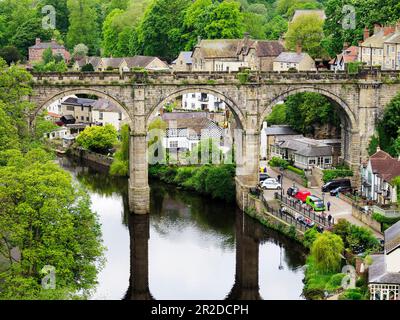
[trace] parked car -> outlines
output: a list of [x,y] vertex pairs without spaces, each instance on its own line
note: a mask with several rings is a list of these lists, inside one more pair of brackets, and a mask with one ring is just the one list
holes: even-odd
[[352,190],[352,188],[348,186],[340,186],[336,188],[331,190],[330,193],[331,196],[335,196],[339,193],[351,192]]
[[259,181],[262,182],[267,179],[271,177],[266,173],[260,173],[259,176]]
[[315,196],[311,195],[306,198],[306,204],[307,204],[311,207],[312,207],[314,211],[325,211],[326,209],[325,205],[322,199],[321,199]]
[[296,187],[289,187],[287,190],[287,195],[290,197],[295,197],[295,196],[299,191],[300,190]]
[[330,191],[339,187],[347,187],[351,188],[351,183],[349,179],[338,179],[336,180],[332,180],[323,185],[321,189],[323,193],[324,192],[330,192]]
[[297,192],[294,197],[299,200],[303,203],[305,203],[307,198],[307,197],[311,195],[311,192],[306,190],[301,190]]
[[262,182],[261,187],[263,189],[270,189],[274,190],[281,189],[282,187],[280,183],[274,178],[268,178]]

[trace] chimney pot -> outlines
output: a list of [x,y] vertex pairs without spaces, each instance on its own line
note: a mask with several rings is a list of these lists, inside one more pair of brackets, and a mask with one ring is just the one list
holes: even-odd
[[380,24],[376,23],[374,25],[374,34],[375,34],[381,31],[382,30],[382,26]]
[[41,39],[40,38],[36,38],[36,45],[40,44],[41,43]]
[[344,51],[345,50],[349,48],[349,43],[348,42],[344,42],[343,47]]
[[299,54],[302,52],[302,46],[299,42],[296,46],[296,53]]
[[364,29],[364,33],[363,37],[364,41],[368,38],[369,38],[369,29],[367,27]]

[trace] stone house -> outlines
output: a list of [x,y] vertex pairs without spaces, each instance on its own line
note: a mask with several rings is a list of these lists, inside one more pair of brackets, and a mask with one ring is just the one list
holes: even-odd
[[242,39],[230,39],[208,40],[200,40],[193,50],[192,59],[192,71],[225,72],[234,72],[239,70],[239,68],[248,68],[252,70],[265,71],[272,71],[273,60],[284,50],[283,45],[278,41],[254,40],[249,38],[248,34]]
[[76,119],[76,123],[93,123],[92,116],[92,110],[94,103],[95,105],[96,100],[90,99],[71,97],[69,97],[61,103],[61,113],[63,116],[67,115],[71,115]]
[[110,101],[106,99],[100,99],[95,101],[92,107],[92,121],[97,125],[105,126],[105,125],[109,124],[113,125],[118,132],[120,130],[121,126],[126,118],[126,116],[119,107]]
[[219,98],[213,95],[205,93],[198,92],[192,93],[183,94],[182,99],[182,109],[189,110],[200,110],[205,111],[216,112],[225,110],[225,103]]
[[368,269],[368,285],[370,293],[370,300],[400,300],[400,221],[399,221],[385,231],[384,238],[385,243],[384,248],[384,253],[371,255],[372,263]]
[[181,52],[176,60],[174,60],[171,64],[173,70],[176,71],[185,71],[190,72],[192,69],[192,63],[193,65],[192,56],[193,52],[191,51],[184,51],[186,52]]
[[384,66],[384,57],[385,53],[384,48],[384,43],[391,37],[395,30],[395,27],[391,26],[380,27],[377,23],[374,28],[374,32],[372,36],[370,36],[368,27],[364,29],[364,41],[359,44],[360,49],[358,55],[358,60],[369,66]]
[[147,56],[135,56],[133,57],[128,57],[122,58],[122,60],[120,64],[119,65],[119,71],[122,72],[128,72],[135,68],[140,68],[148,70],[169,70],[169,68],[168,64],[157,57]]
[[323,141],[302,137],[286,137],[284,136],[276,139],[276,142],[271,147],[270,151],[271,157],[279,157],[286,160],[293,161],[295,166],[302,169],[309,170],[315,167],[318,167],[322,169],[326,169],[331,168],[334,162],[333,156],[334,156],[333,146]]
[[81,71],[82,67],[88,64],[90,64],[93,66],[93,70],[96,71],[98,71],[99,67],[100,62],[101,63],[102,58],[100,57],[85,57],[75,61],[72,67],[72,70],[75,71]]
[[376,201],[379,204],[388,204],[397,202],[397,187],[391,182],[395,177],[400,176],[400,160],[393,158],[387,153],[379,149],[376,153],[369,158],[368,162],[361,167],[361,195],[370,200]]
[[383,70],[400,70],[400,22],[398,22],[395,28],[395,32],[388,37],[384,42],[384,64],[382,67]]
[[306,53],[301,51],[301,47],[299,45],[296,52],[282,52],[279,56],[274,59],[273,64],[273,71],[279,71],[277,72],[287,71],[291,69],[295,69],[298,71],[316,71],[316,66],[315,61]]
[[355,62],[358,61],[358,52],[359,48],[357,46],[353,46],[349,47],[346,43],[342,52],[342,53],[337,55],[336,57],[329,62],[330,66],[330,69],[334,71],[346,71],[346,65],[351,62]]
[[49,42],[42,42],[40,38],[36,38],[36,40],[35,45],[29,47],[29,63],[37,63],[42,61],[43,54],[46,49],[51,48],[52,52],[54,56],[58,55],[62,56],[65,62],[69,63],[71,56],[69,52],[67,51],[63,45],[56,43],[58,42],[54,39],[53,39]]
[[163,113],[162,118],[167,124],[166,132],[162,143],[164,148],[180,151],[192,151],[194,147],[196,147],[201,140],[211,138],[220,141],[223,134],[223,129],[215,122],[210,119],[201,112],[174,112],[170,113]]

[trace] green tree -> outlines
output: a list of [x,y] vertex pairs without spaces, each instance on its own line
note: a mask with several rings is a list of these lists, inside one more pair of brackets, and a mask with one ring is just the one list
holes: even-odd
[[188,7],[191,2],[190,0],[154,0],[152,4],[147,9],[143,19],[137,30],[138,34],[137,40],[138,52],[145,55],[158,56],[170,61],[175,58],[184,47],[184,43],[181,36],[185,9]]
[[43,63],[46,64],[50,63],[50,62],[55,60],[54,56],[53,55],[52,49],[50,48],[48,48],[44,50],[42,56]]
[[89,52],[89,48],[84,44],[80,43],[75,46],[73,50],[73,54],[72,55],[75,60],[83,58],[87,56]]
[[277,104],[277,105],[273,107],[272,111],[266,120],[267,120],[268,125],[279,125],[287,123],[286,116],[286,112],[287,112],[286,108],[286,104]]
[[288,28],[288,23],[285,19],[278,15],[274,17],[266,24],[265,29],[265,35],[266,39],[274,40],[278,40],[279,38],[285,34]]
[[337,235],[330,232],[325,231],[324,233],[318,235],[313,244],[311,248],[311,254],[315,260],[315,264],[318,270],[328,273],[330,272],[334,273],[339,271],[341,264],[342,254],[344,250],[343,240]]
[[110,175],[127,176],[129,175],[129,147],[130,129],[128,124],[124,124],[121,128],[120,134],[121,140],[114,157],[114,160],[111,166],[110,171]]
[[118,36],[121,31],[115,21],[117,21],[124,11],[120,9],[113,9],[106,18],[103,24],[103,36],[102,47],[104,51],[104,55],[107,56],[116,55],[118,48]]
[[323,27],[324,21],[316,14],[311,14],[298,17],[295,21],[289,24],[288,28],[288,32],[286,34],[286,47],[290,50],[295,51],[297,45],[301,45],[303,50],[312,56],[313,58],[325,56],[326,54],[322,48],[321,43],[324,37]]
[[75,45],[82,43],[86,44],[89,49],[89,54],[93,55],[98,54],[100,42],[100,29],[98,23],[98,13],[96,9],[96,0],[67,0],[67,4],[69,12],[69,21],[70,25],[68,30],[67,39],[67,44],[70,49],[74,48]]
[[113,125],[109,124],[103,126],[96,126],[88,127],[81,133],[79,135],[76,140],[77,144],[82,147],[86,149],[90,150],[94,152],[104,153],[108,153],[111,148],[118,142],[117,136],[117,132]]
[[18,50],[15,46],[7,46],[3,48],[0,48],[0,57],[4,59],[7,63],[9,65],[12,63],[16,63],[22,59],[22,57]]

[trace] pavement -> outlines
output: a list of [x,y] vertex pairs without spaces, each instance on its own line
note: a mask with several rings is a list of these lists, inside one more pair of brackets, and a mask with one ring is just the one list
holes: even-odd
[[[345,219],[351,223],[356,225],[365,227],[371,230],[378,239],[383,239],[382,235],[369,227],[369,226],[352,216],[352,206],[348,203],[341,199],[330,195],[330,193],[325,193],[324,198],[325,203],[330,202],[331,204],[330,211],[326,211],[326,215],[331,214],[336,223],[340,219]],[[310,191],[313,195],[317,196],[322,199],[323,198],[321,188],[308,188],[301,186],[299,186],[296,182],[296,186],[301,190],[306,190]],[[284,176],[283,179],[283,193],[286,197],[286,192],[289,187],[293,186],[294,181]],[[280,190],[263,190],[264,198],[268,201],[274,199],[275,192],[280,192]],[[277,178],[278,174],[269,167],[265,162],[261,162],[261,167],[267,166],[267,174],[272,177]]]

